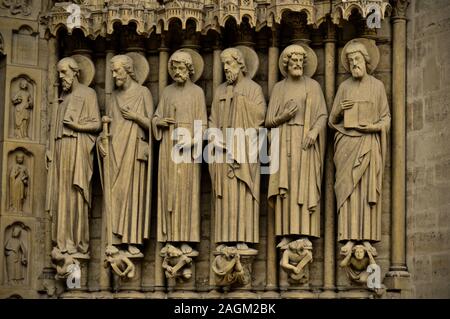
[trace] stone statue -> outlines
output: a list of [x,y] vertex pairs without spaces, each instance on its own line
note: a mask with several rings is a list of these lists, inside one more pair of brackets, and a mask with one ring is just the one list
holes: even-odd
[[386,139],[390,124],[390,115],[386,93],[383,83],[367,73],[374,70],[378,62],[379,56],[375,44],[366,39],[356,39],[349,42],[344,48],[342,60],[345,67],[350,71],[352,76],[341,84],[336,95],[329,120],[329,125],[336,130],[334,141],[335,149],[334,161],[336,168],[335,188],[338,213],[338,240],[345,243],[341,250],[342,255],[348,255],[355,244],[361,242],[369,251],[373,242],[381,241],[381,196],[383,171],[386,155]]
[[56,247],[54,247],[51,253],[51,258],[53,266],[56,270],[55,279],[65,279],[69,277],[73,272],[74,266],[80,267],[79,261],[71,255],[66,252],[62,254],[61,250]]
[[340,266],[345,269],[349,278],[354,281],[360,283],[366,284],[368,278],[370,274],[367,270],[368,266],[371,265],[376,264],[374,257],[376,257],[377,253],[375,249],[370,245],[365,245],[358,244],[348,248],[351,248],[343,254],[345,258],[341,261]]
[[50,210],[53,214],[54,227],[53,232],[53,239],[61,253],[76,254],[87,257],[89,249],[89,226],[88,217],[91,204],[91,182],[93,171],[93,154],[95,142],[95,133],[101,129],[100,114],[95,91],[79,81],[80,72],[84,72],[74,58],[68,57],[59,61],[57,67],[62,87],[62,92],[57,110],[55,128],[54,145],[53,154],[47,153],[50,164],[51,175],[49,196],[51,196],[50,205]]
[[22,284],[25,279],[25,271],[28,264],[27,257],[27,248],[25,242],[22,237],[22,226],[15,224],[12,229],[10,238],[7,239],[5,245],[4,250],[6,261],[7,282],[14,285]]
[[212,269],[215,274],[216,278],[216,284],[220,286],[228,286],[232,285],[236,283],[240,285],[244,285],[251,281],[251,277],[249,273],[245,271],[245,270],[241,262],[241,257],[239,251],[236,247],[231,247],[223,245],[219,245],[216,249],[217,253],[216,257],[213,262]]
[[306,238],[302,238],[294,241],[284,240],[277,246],[283,251],[281,260],[280,265],[289,275],[289,281],[296,283],[306,284],[309,280],[309,270],[306,266],[313,260],[312,251],[312,243]]
[[216,160],[210,163],[210,171],[214,193],[215,211],[215,243],[237,243],[237,249],[248,249],[247,243],[259,243],[259,201],[260,179],[260,165],[255,155],[258,153],[257,138],[258,130],[263,126],[266,108],[266,104],[261,87],[247,76],[248,72],[244,55],[240,49],[234,48],[229,48],[220,53],[227,81],[218,87],[213,100],[209,122],[209,129],[216,129],[228,142],[231,138],[234,143],[225,143],[224,138],[214,137],[214,153],[226,152],[227,159],[220,161]]
[[[157,238],[159,242],[182,243],[193,243],[200,242],[200,201],[201,161],[196,161],[196,157],[202,157],[202,146],[203,132],[207,125],[207,117],[204,93],[201,88],[192,82],[200,77],[203,66],[201,55],[191,50],[182,49],[174,53],[170,58],[168,63],[169,73],[174,81],[174,83],[165,88],[152,120],[152,129],[156,140],[160,141],[158,173],[158,207]],[[175,157],[175,153],[181,157],[178,161]],[[194,63],[194,56],[198,57]]]
[[287,47],[280,56],[280,69],[285,79],[275,84],[272,93],[266,117],[266,128],[279,128],[279,155],[278,170],[270,176],[268,193],[269,203],[275,208],[275,228],[277,236],[285,236],[292,239],[304,236],[315,238],[320,237],[320,202],[324,155],[325,155],[327,112],[325,100],[319,83],[311,78],[317,65],[317,59],[313,50],[306,46],[295,44]]
[[17,138],[28,138],[28,131],[30,119],[31,111],[33,107],[33,102],[31,94],[29,91],[28,83],[26,79],[20,79],[19,86],[19,90],[15,94],[12,99],[13,104],[15,109],[14,116],[14,136]]
[[192,276],[192,267],[193,258],[199,255],[198,251],[193,250],[190,246],[186,244],[182,244],[180,248],[178,248],[170,244],[166,244],[161,251],[161,257],[164,257],[163,261],[162,266],[165,271],[166,278],[172,278],[176,279],[181,282],[189,280]]
[[105,268],[109,264],[115,273],[118,277],[126,279],[130,279],[134,277],[135,273],[135,267],[132,261],[126,256],[130,253],[120,250],[114,246],[108,246],[106,250]]
[[23,208],[25,200],[27,196],[27,190],[29,183],[29,175],[28,170],[24,163],[24,153],[18,153],[15,158],[16,162],[11,169],[9,177],[9,195],[10,203],[9,207],[12,211],[19,212],[23,212]]
[[135,71],[134,59],[127,55],[116,55],[111,60],[111,69],[113,78],[115,82],[115,87],[111,99],[111,104],[107,106],[107,111],[111,120],[110,129],[111,136],[109,144],[105,138],[100,139],[100,154],[105,157],[103,161],[108,163],[109,169],[103,169],[104,192],[108,193],[110,209],[108,215],[110,228],[107,229],[112,242],[108,242],[108,245],[120,245],[132,255],[143,256],[138,245],[143,245],[143,240],[149,238],[149,221],[150,215],[149,194],[151,181],[147,174],[148,161],[151,156],[151,149],[149,143],[150,118],[153,113],[153,105],[151,93],[147,88],[139,84]]

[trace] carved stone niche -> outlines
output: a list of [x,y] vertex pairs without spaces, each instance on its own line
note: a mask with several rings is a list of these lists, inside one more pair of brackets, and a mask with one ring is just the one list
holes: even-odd
[[4,262],[3,269],[4,269],[3,278],[3,284],[10,286],[26,286],[29,282],[29,263],[31,254],[30,253],[30,241],[31,233],[30,228],[21,222],[14,222],[5,229],[4,235],[3,258]]
[[13,39],[12,62],[14,64],[18,64],[34,66],[38,65],[38,33],[36,32],[30,27],[26,25],[22,25],[18,30],[13,30]]
[[27,75],[21,75],[12,79],[10,87],[10,105],[9,136],[10,138],[21,139],[33,139],[34,125],[34,114],[33,110],[35,106],[36,97],[35,99],[36,86],[35,82]]
[[7,192],[6,203],[6,211],[22,215],[31,215],[32,211],[32,196],[33,192],[32,181],[34,162],[34,158],[32,153],[21,147],[11,151],[8,155],[6,185]]

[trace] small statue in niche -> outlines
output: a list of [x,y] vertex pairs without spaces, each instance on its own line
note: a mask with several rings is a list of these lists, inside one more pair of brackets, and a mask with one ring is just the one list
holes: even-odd
[[161,251],[161,256],[164,257],[163,261],[162,266],[165,271],[166,278],[170,279],[174,278],[181,282],[189,280],[192,276],[192,268],[193,257],[197,257],[199,253],[186,244],[182,244],[180,249],[170,244],[166,244]]
[[377,256],[377,251],[370,243],[366,241],[366,242],[355,244],[352,242],[350,242],[341,249],[341,253],[344,257],[339,266],[345,269],[350,280],[362,284],[366,284],[368,280],[369,275],[372,273],[368,271],[368,265],[376,265],[375,259],[373,258]]
[[7,283],[14,285],[22,284],[25,279],[25,270],[28,264],[27,257],[27,250],[26,245],[22,237],[22,225],[14,225],[12,229],[11,236],[12,237],[8,238],[5,244],[5,249],[7,277]]
[[23,212],[23,208],[25,200],[27,196],[27,190],[29,182],[29,175],[27,167],[24,164],[24,153],[18,153],[15,157],[16,162],[12,168],[9,177],[9,207],[11,211],[18,212]]
[[31,109],[33,108],[33,103],[31,94],[29,90],[28,83],[26,79],[20,79],[19,85],[19,89],[14,95],[12,99],[13,104],[15,109],[14,116],[14,137],[19,138],[28,138],[28,131],[31,113]]
[[283,269],[289,274],[289,280],[294,283],[298,283],[303,284],[307,283],[309,279],[309,270],[306,266],[313,261],[312,250],[312,245],[311,241],[306,238],[302,238],[297,240],[291,241],[285,238],[284,238],[277,247],[283,251],[281,260],[280,264]]

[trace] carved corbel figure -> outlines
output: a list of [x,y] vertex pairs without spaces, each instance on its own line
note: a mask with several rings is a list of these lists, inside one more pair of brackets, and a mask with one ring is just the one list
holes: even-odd
[[197,257],[199,253],[186,244],[181,245],[181,248],[178,248],[170,244],[166,244],[161,251],[161,257],[164,257],[163,261],[162,266],[165,271],[166,278],[171,279],[176,279],[181,282],[189,280],[192,276],[192,268],[193,257]]
[[312,245],[311,241],[306,238],[302,238],[294,241],[289,241],[288,239],[284,238],[277,248],[281,248],[283,252],[281,260],[280,265],[285,272],[288,273],[290,281],[303,284],[308,282],[309,278],[309,270],[306,266],[313,261],[312,250]]

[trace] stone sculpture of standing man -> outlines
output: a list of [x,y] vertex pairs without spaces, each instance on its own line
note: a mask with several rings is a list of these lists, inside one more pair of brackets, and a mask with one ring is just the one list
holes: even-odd
[[374,71],[379,59],[379,54],[375,45],[366,39],[355,39],[346,44],[343,50],[342,61],[347,70],[351,72],[352,76],[341,84],[336,95],[329,120],[329,125],[336,130],[334,141],[335,149],[334,161],[336,168],[336,177],[335,186],[338,214],[338,240],[345,244],[341,249],[341,254],[347,256],[354,251],[353,247],[357,244],[362,244],[372,256],[376,256],[376,249],[370,244],[381,240],[381,202],[382,180],[386,154],[386,138],[390,125],[391,118],[384,84],[368,73]]
[[49,208],[53,215],[54,221],[54,228],[53,237],[57,248],[62,253],[71,255],[76,254],[87,258],[89,249],[89,226],[88,217],[91,204],[91,182],[93,171],[93,151],[95,143],[95,133],[99,131],[101,127],[99,108],[95,91],[79,81],[80,73],[88,70],[80,70],[80,66],[74,58],[68,57],[59,61],[57,67],[62,88],[62,93],[60,97],[60,103],[57,110],[55,127],[54,146],[53,154],[49,153],[47,155],[50,162],[51,178],[48,186],[51,199]]
[[[195,161],[195,156],[202,156],[202,136],[207,124],[205,97],[201,88],[193,83],[197,79],[201,76],[203,65],[201,56],[194,51],[183,49],[174,53],[169,60],[169,73],[174,81],[174,83],[165,88],[160,99],[158,107],[152,119],[152,129],[156,140],[160,141],[158,176],[158,209],[157,238],[159,242],[175,244],[181,244],[183,251],[188,250],[193,253],[187,246],[191,243],[200,242],[200,201],[201,161]],[[166,270],[166,274],[170,274],[170,270]],[[166,253],[166,259],[170,258]],[[177,160],[176,156],[181,156]],[[174,137],[175,133],[178,138]]]
[[[215,152],[227,152],[227,161],[210,163],[210,171],[214,193],[215,213],[215,242],[224,245],[236,245],[237,254],[249,253],[248,244],[259,243],[259,216],[260,166],[259,162],[257,136],[264,123],[266,104],[261,87],[250,78],[257,70],[247,70],[249,60],[257,61],[257,55],[249,48],[229,48],[220,53],[227,81],[218,87],[213,100],[209,122],[209,129],[216,129],[220,136],[210,137],[214,144]],[[222,273],[221,269],[217,269],[216,273]],[[229,143],[231,139],[234,143]]]
[[[280,248],[289,250],[289,242],[303,237],[312,246],[308,238],[315,238],[320,237],[320,201],[323,165],[325,150],[325,132],[327,120],[327,112],[325,100],[319,83],[310,78],[317,66],[317,59],[314,52],[307,46],[294,44],[287,47],[280,56],[280,70],[286,78],[276,84],[273,89],[266,118],[266,127],[279,129],[279,149],[279,157],[278,170],[270,176],[268,196],[270,203],[275,209],[275,227],[277,236],[284,236]],[[293,270],[298,273],[303,270],[297,267]],[[306,261],[300,265],[306,266]]]
[[139,246],[143,244],[143,240],[149,238],[149,187],[151,182],[147,176],[148,162],[151,155],[149,141],[150,118],[153,112],[153,105],[151,93],[147,88],[139,84],[133,59],[127,55],[116,55],[111,60],[111,70],[115,85],[110,104],[107,110],[111,119],[110,130],[110,142],[106,146],[105,139],[101,139],[100,152],[102,156],[108,156],[103,160],[108,162],[110,168],[107,172],[104,165],[103,176],[104,183],[109,180],[109,186],[105,186],[104,193],[109,192],[110,209],[107,213],[111,227],[108,231],[112,242],[107,243],[120,246],[132,256],[142,256]]
[[28,138],[28,131],[31,113],[31,109],[33,108],[33,103],[31,94],[30,94],[27,80],[22,78],[19,83],[19,90],[17,91],[12,99],[12,102],[15,108],[14,121],[14,134],[16,138]]
[[9,177],[10,206],[9,207],[12,211],[19,212],[23,212],[23,208],[25,200],[27,196],[27,191],[29,183],[29,173],[27,168],[24,162],[25,157],[23,153],[17,153],[16,156],[16,163],[12,168]]

